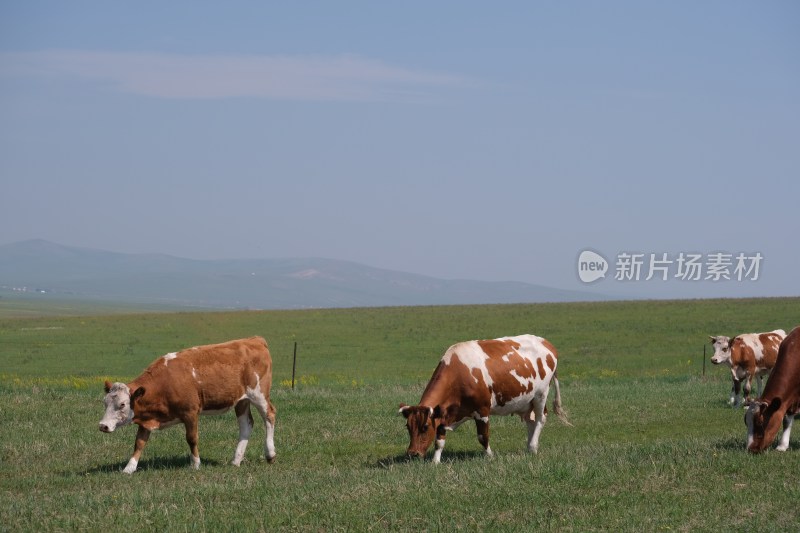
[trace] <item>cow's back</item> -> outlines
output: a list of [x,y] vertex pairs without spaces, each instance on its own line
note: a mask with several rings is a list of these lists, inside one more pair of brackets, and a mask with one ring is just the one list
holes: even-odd
[[199,346],[164,355],[152,363],[139,378],[135,379],[135,384],[156,390],[168,404],[192,403],[197,402],[203,411],[211,411],[229,408],[235,400],[243,396],[247,388],[255,389],[265,380],[271,381],[271,361],[266,342],[262,337],[254,337],[219,344]]

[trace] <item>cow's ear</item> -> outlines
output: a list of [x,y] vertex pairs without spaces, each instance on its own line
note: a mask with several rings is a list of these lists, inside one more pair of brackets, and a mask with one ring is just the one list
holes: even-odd
[[112,386],[112,384],[110,381],[106,380],[105,380],[104,385],[104,389],[106,394],[108,394],[109,393]]
[[714,336],[710,336],[710,335],[708,336],[711,342],[711,344],[714,344],[716,341],[716,337]]
[[399,409],[398,413],[406,418],[408,418],[410,410],[409,406],[403,403],[399,404]]
[[138,387],[131,396],[130,400],[131,406],[132,406],[135,401],[139,398],[143,396],[145,392],[145,388],[143,387]]
[[431,417],[433,419],[439,419],[443,417],[443,412],[440,406],[438,404],[433,410]]

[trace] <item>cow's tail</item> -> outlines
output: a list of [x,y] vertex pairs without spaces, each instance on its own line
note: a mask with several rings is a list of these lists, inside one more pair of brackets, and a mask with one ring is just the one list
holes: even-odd
[[563,423],[568,426],[572,427],[574,425],[569,422],[567,415],[563,407],[561,399],[560,389],[560,385],[557,376],[557,372],[554,372],[552,380],[555,390],[553,402],[553,409],[555,413],[561,421]]

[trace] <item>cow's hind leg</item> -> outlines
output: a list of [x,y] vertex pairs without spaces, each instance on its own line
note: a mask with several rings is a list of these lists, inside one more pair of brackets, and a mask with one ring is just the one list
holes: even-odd
[[252,415],[250,411],[250,400],[242,400],[235,405],[235,411],[239,426],[239,439],[232,462],[232,465],[239,466],[244,458],[249,439],[253,429],[254,423]]
[[276,411],[274,406],[263,393],[250,398],[253,405],[257,410],[264,421],[266,430],[265,445],[265,458],[269,463],[273,463],[276,458],[276,454],[274,440],[274,433],[276,417]]
[[528,451],[532,453],[538,453],[538,448],[539,438],[544,424],[546,420],[545,407],[546,406],[547,392],[542,396],[536,396],[533,401],[533,407],[525,419],[528,431]]

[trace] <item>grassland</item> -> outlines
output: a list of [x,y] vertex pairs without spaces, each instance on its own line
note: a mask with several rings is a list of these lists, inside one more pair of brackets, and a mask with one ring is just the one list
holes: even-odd
[[[115,528],[177,531],[342,530],[400,530],[715,531],[730,529],[787,531],[799,528],[800,450],[795,437],[788,453],[745,454],[742,410],[727,407],[729,373],[710,365],[702,376],[705,335],[795,327],[800,321],[800,299],[761,299],[290,311],[69,316],[0,319],[0,530],[102,530]],[[201,470],[189,471],[186,444],[178,427],[153,435],[137,473],[128,478],[119,472],[131,453],[135,429],[126,427],[109,436],[98,432],[104,378],[131,380],[156,356],[183,347],[256,334],[269,339],[275,365],[274,402],[278,408],[277,463],[269,466],[262,458],[263,426],[258,423],[242,467],[229,466],[238,430],[232,414],[200,420]],[[416,402],[441,353],[454,341],[521,333],[544,335],[559,348],[562,394],[574,428],[552,419],[543,431],[539,456],[525,454],[525,427],[517,418],[492,419],[493,460],[481,456],[471,423],[449,435],[441,466],[403,458],[408,439],[397,404]],[[293,344],[298,343],[298,385],[290,388]]]

